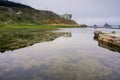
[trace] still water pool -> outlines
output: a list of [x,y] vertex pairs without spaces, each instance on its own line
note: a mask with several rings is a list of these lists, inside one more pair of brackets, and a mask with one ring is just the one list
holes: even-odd
[[[68,28],[66,29],[61,29],[56,31],[59,32],[69,32],[71,33],[71,37],[59,37],[52,41],[38,43],[28,47],[19,49],[12,51],[7,51],[3,53],[0,54],[0,80],[120,80],[120,54],[119,52],[115,52],[103,47],[98,45],[98,42],[93,39],[94,37],[94,31],[97,29],[87,28]],[[113,31],[113,29],[100,29],[101,31],[105,31],[109,32]],[[118,33],[120,33],[120,30],[115,30]]]

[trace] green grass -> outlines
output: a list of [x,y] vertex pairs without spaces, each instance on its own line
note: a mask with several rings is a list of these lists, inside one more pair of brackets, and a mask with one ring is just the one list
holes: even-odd
[[52,32],[53,30],[57,30],[59,28],[70,28],[81,27],[79,26],[58,26],[42,25],[26,24],[12,24],[14,25],[10,24],[0,24],[0,51],[3,52],[9,50],[13,50],[17,49],[31,45],[33,45],[33,44],[42,42],[47,41],[51,41],[61,36],[70,37],[71,34],[70,33],[62,32]]
[[45,25],[41,25],[27,24],[12,24],[14,25],[10,24],[0,24],[0,28],[33,28],[46,29],[50,29],[63,28],[81,28],[83,26],[59,26],[55,25],[57,26]]
[[40,28],[40,29],[44,28],[48,29],[46,28],[51,28],[49,26],[41,25],[27,24],[29,25],[25,24],[18,24],[20,25],[14,24],[15,25],[7,24],[2,24],[1,23],[0,28]]

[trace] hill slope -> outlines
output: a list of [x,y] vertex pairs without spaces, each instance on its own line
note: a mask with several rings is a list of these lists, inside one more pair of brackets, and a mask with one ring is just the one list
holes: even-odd
[[0,3],[0,23],[5,24],[22,24],[20,23],[25,24],[59,24],[63,25],[61,24],[65,25],[63,24],[70,25],[77,25],[77,23],[75,21],[66,19],[51,11],[39,10],[34,9],[28,6],[21,4],[8,1],[5,1],[1,0]]

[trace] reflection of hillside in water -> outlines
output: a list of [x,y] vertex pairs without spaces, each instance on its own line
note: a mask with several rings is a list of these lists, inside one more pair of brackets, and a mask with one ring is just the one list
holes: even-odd
[[101,41],[98,41],[98,45],[103,48],[105,48],[115,52],[119,52],[120,54],[120,47],[112,44]]
[[11,51],[17,49],[26,47],[32,45],[36,43],[45,42],[52,41],[59,37],[64,37],[68,38],[66,37],[71,37],[71,33],[65,32],[53,32],[49,30],[50,31],[45,30],[41,31],[43,30],[23,30],[25,31],[21,30],[23,31],[19,30],[14,31],[16,30],[12,31],[8,32],[10,31],[6,32],[5,32],[1,34],[0,35],[0,52],[2,52],[2,53],[6,51],[11,50]]

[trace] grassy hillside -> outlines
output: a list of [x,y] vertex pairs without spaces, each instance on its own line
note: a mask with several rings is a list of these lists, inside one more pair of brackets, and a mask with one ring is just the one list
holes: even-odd
[[0,3],[0,24],[43,24],[58,25],[77,25],[77,23],[75,21],[66,19],[61,17],[57,14],[51,11],[49,11],[37,10],[25,5],[21,4],[8,1],[5,1],[1,0]]

